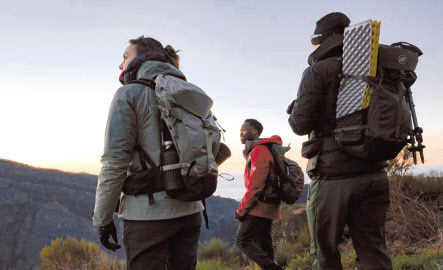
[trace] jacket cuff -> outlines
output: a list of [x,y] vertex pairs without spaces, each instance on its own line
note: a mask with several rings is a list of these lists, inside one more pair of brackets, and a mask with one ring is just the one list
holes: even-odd
[[235,215],[235,219],[239,220],[240,222],[243,221],[246,216],[246,214],[243,216],[239,215],[236,211]]

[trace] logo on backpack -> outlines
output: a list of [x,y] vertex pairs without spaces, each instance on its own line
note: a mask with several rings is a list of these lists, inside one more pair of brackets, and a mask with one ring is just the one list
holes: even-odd
[[398,59],[398,61],[401,65],[405,65],[407,62],[407,57],[404,55],[400,55]]

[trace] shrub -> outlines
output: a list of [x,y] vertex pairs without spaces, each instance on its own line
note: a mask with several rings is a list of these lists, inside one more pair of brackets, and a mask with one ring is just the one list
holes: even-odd
[[310,240],[310,235],[309,231],[308,226],[305,226],[304,228],[300,230],[299,235],[297,239],[297,243],[301,244],[304,247],[309,248],[311,239]]
[[443,251],[439,250],[425,249],[424,250],[420,250],[417,254],[408,256],[406,255],[399,255],[392,258],[393,269],[396,270],[425,270],[423,269],[430,270],[438,270],[442,269],[443,265]]
[[292,244],[286,243],[287,244],[282,244],[276,247],[275,254],[274,258],[276,263],[282,266],[286,266],[296,255],[296,251],[297,247],[296,246]]
[[256,263],[252,262],[251,262],[249,266],[245,267],[244,270],[261,270],[261,269]]
[[389,176],[402,176],[406,174],[412,167],[414,165],[413,160],[412,153],[409,151],[407,146],[405,146],[394,159],[387,161],[388,166],[386,167]]
[[432,170],[427,175],[423,174],[413,176],[411,175],[406,175],[405,177],[407,188],[407,192],[413,195],[423,197],[427,196],[427,199],[437,199],[438,196],[443,196],[443,172],[440,172]]
[[[435,249],[425,249],[419,250],[416,254],[412,255],[397,255],[392,257],[393,270],[438,270],[442,269],[443,265],[443,251],[437,248]],[[287,269],[294,270],[307,270],[312,268],[313,258],[308,255],[310,254],[306,254],[302,257],[299,257],[292,260],[289,264]],[[356,255],[354,251],[345,251],[342,255],[342,263],[343,269],[356,269],[356,263],[355,261]]]
[[43,248],[40,254],[42,262],[38,269],[45,270],[55,270],[80,269],[84,270],[93,269],[99,270],[110,269],[116,270],[125,268],[124,262],[110,259],[109,256],[104,253],[100,253],[99,247],[93,243],[87,241],[83,239],[79,241],[74,238],[68,236],[64,241],[62,236],[52,241],[49,247]]
[[217,261],[221,262],[226,266],[231,267],[238,266],[240,259],[238,254],[232,248],[228,248],[223,242],[222,240],[216,238],[212,238],[205,246],[201,244],[198,253],[199,260],[204,261]]
[[309,254],[310,253],[306,253],[304,256],[296,258],[290,261],[288,268],[290,270],[308,270],[312,269],[313,259]]
[[282,205],[282,218],[273,222],[273,227],[272,234],[273,242],[277,244],[282,243],[295,243],[300,235],[300,231],[307,225],[306,204],[295,204],[293,205]]
[[208,261],[204,261],[198,262],[196,269],[197,270],[228,270],[230,269],[222,265],[219,261],[215,260],[206,260]]
[[354,269],[357,267],[355,259],[356,259],[356,254],[354,250],[348,250],[341,253],[341,262],[344,270],[345,269]]

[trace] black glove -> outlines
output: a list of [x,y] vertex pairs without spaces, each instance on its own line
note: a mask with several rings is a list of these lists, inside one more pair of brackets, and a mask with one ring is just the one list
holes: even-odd
[[[108,225],[99,227],[99,239],[101,243],[105,248],[115,252],[117,248],[118,249],[121,248],[121,245],[118,245],[117,232],[114,222],[115,221],[111,221]],[[111,236],[115,243],[113,243],[109,242],[109,237]]]
[[246,216],[246,215],[243,216],[239,215],[236,211],[235,213],[235,219],[239,220],[240,222],[243,221]]
[[291,114],[292,111],[295,103],[295,99],[288,107],[286,111],[287,114]]

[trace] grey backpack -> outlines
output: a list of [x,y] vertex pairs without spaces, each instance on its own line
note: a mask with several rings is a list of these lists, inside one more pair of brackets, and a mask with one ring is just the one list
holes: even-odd
[[158,109],[166,128],[163,132],[169,133],[178,155],[178,163],[164,166],[162,167],[162,171],[173,170],[179,169],[183,179],[184,188],[169,195],[177,199],[185,201],[195,201],[202,200],[212,195],[216,191],[218,172],[217,165],[215,158],[219,148],[220,142],[220,132],[214,116],[211,111],[213,103],[212,99],[202,90],[198,87],[192,84],[173,76],[167,75],[158,75],[155,80],[155,91],[157,99],[157,104],[149,109]]
[[[162,144],[160,167],[156,165],[140,146],[136,146],[143,170],[127,177],[122,190],[126,195],[138,196],[144,194],[148,195],[150,205],[155,203],[153,193],[163,191],[173,198],[188,202],[201,200],[205,208],[203,214],[207,228],[209,228],[208,218],[206,210],[205,199],[214,193],[217,186],[218,166],[231,155],[226,145],[222,147],[222,157],[216,159],[220,146],[220,132],[225,130],[220,129],[215,117],[210,110],[214,102],[203,90],[192,84],[170,75],[158,75],[154,81],[142,79],[131,81],[127,83],[139,83],[147,86],[155,90],[157,100],[156,105],[150,106],[149,110],[158,110],[160,114]],[[145,161],[150,165],[151,169],[147,168]]]

